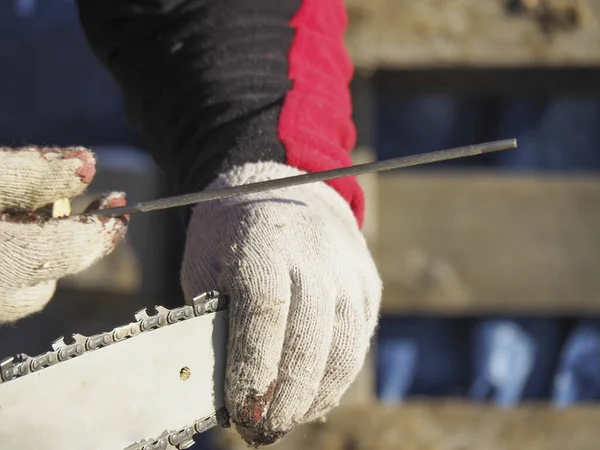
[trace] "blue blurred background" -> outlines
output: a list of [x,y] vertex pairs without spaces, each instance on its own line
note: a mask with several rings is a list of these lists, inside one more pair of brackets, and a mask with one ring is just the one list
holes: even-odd
[[[388,317],[381,322],[378,347],[378,392],[383,401],[397,403],[413,396],[464,396],[473,400],[491,401],[501,406],[512,406],[523,400],[546,400],[560,406],[600,400],[600,322],[596,320],[578,320],[556,317],[507,317],[455,319]],[[457,96],[436,94],[413,97],[381,91],[376,99],[375,139],[379,159],[513,137],[518,139],[519,151],[499,152],[480,157],[435,164],[439,167],[477,167],[506,172],[551,173],[597,173],[600,168],[600,100],[575,97],[465,99]],[[431,165],[418,169],[426,172]]]

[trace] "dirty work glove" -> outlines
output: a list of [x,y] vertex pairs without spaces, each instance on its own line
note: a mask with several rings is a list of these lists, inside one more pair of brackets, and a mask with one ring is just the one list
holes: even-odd
[[[74,197],[82,193],[91,181],[95,173],[95,160],[92,153],[83,148],[45,149],[29,147],[16,149],[0,148],[0,323],[12,322],[43,309],[54,294],[57,279],[82,271],[111,251],[126,231],[126,219],[77,216],[53,220],[45,207],[57,200]],[[95,201],[92,208],[123,205],[125,201],[121,193],[111,193]]]
[[[194,208],[189,225],[182,270],[182,284],[187,299],[206,291],[216,290],[230,297],[230,319],[225,391],[225,404],[238,431],[249,444],[256,446],[274,443],[299,425],[321,418],[337,404],[362,367],[376,323],[381,294],[381,282],[376,267],[348,203],[333,189],[323,182],[199,204]],[[303,173],[285,165],[267,162],[247,164],[219,177],[208,189],[215,189],[296,175]]]

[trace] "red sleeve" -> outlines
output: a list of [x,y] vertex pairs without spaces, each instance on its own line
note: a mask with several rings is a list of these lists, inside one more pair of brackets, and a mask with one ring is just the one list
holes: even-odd
[[[351,116],[352,110],[349,84],[353,74],[353,67],[344,45],[344,35],[347,25],[347,15],[343,0],[303,0],[298,11],[291,21],[295,33],[289,54],[289,77],[292,82],[292,88],[287,94],[282,108],[279,125],[279,135],[286,149],[287,164],[309,172],[333,169],[353,164],[349,155],[356,142],[356,132]],[[364,215],[364,195],[354,176],[327,182],[349,202],[361,227]]]

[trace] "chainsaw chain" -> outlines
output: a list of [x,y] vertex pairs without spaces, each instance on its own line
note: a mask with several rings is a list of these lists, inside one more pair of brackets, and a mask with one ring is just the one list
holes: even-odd
[[[0,362],[0,383],[6,383],[16,379],[42,370],[68,360],[142,334],[190,319],[226,309],[228,305],[227,298],[215,291],[211,291],[197,296],[192,300],[192,304],[170,310],[161,306],[155,306],[156,314],[149,316],[146,307],[135,314],[135,322],[117,327],[110,331],[88,336],[73,334],[70,343],[65,342],[65,338],[61,337],[52,343],[52,350],[40,355],[33,357],[23,353],[5,359]],[[174,446],[182,449],[189,448],[193,443],[193,435],[203,432],[217,425],[227,427],[229,424],[227,412],[223,409],[213,415],[195,422],[179,430],[169,432],[165,431],[155,439],[134,444],[125,450],[162,450]]]
[[174,447],[180,450],[189,449],[194,443],[193,436],[199,433],[202,433],[214,427],[219,426],[226,428],[230,427],[229,416],[225,408],[222,408],[214,414],[204,419],[199,420],[188,426],[176,431],[165,431],[155,439],[141,441],[126,448],[123,450],[166,450]]

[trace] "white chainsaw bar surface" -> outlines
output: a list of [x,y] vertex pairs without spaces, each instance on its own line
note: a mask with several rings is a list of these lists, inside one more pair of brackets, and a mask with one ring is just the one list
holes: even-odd
[[213,414],[224,406],[223,387],[226,353],[228,310],[223,310],[173,324],[97,350],[5,383],[0,383],[0,448],[14,450],[121,450],[141,440],[157,438],[163,432],[177,430]]

